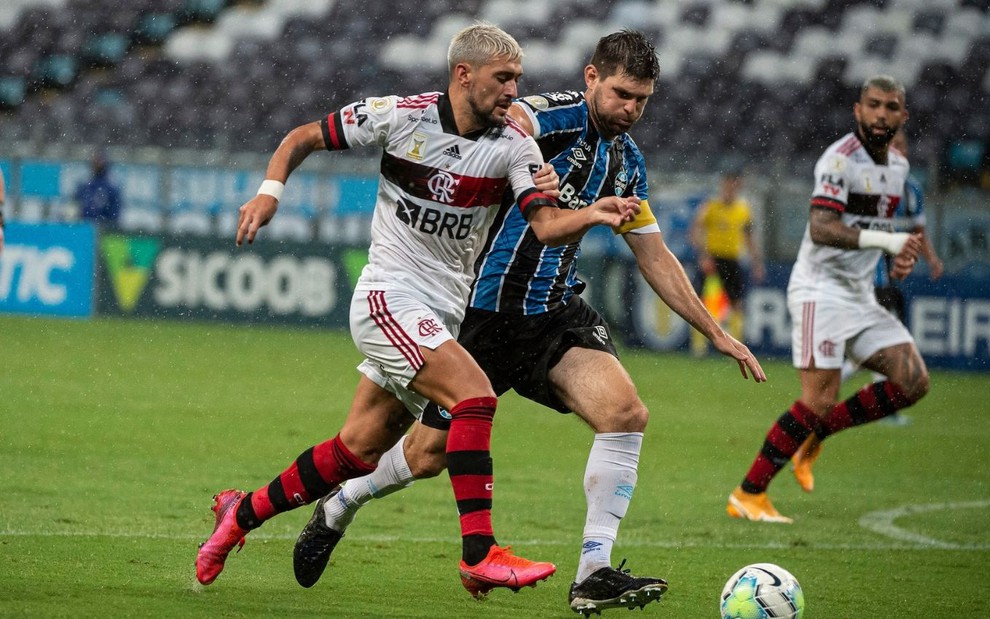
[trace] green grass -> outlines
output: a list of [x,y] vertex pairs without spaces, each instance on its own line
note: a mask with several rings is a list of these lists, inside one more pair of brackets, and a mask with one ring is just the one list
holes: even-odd
[[[0,316],[0,615],[15,617],[99,616],[190,617],[245,616],[412,617],[571,617],[566,594],[576,566],[585,505],[580,483],[592,434],[571,416],[561,416],[511,395],[503,398],[495,426],[496,532],[525,556],[557,562],[560,572],[548,582],[517,594],[496,590],[485,603],[474,602],[462,589],[455,570],[460,548],[455,507],[446,477],[427,481],[366,509],[350,528],[322,582],[309,591],[299,588],[292,575],[290,549],[310,509],[281,515],[253,534],[214,586],[197,585],[193,565],[196,549],[212,528],[211,495],[230,485],[252,490],[273,478],[302,450],[333,435],[343,422],[357,376],[358,356],[347,334],[315,330],[118,320],[70,321]],[[640,613],[608,611],[609,616],[713,618],[724,579],[745,563],[777,562],[799,577],[807,597],[806,619],[982,617],[989,616],[990,432],[986,419],[990,377],[934,371],[929,398],[908,412],[914,423],[904,428],[875,424],[831,438],[816,469],[818,489],[805,496],[785,471],[770,489],[779,510],[797,519],[793,526],[738,522],[724,516],[725,499],[752,461],[768,426],[798,394],[795,372],[785,362],[764,363],[771,382],[760,386],[741,379],[730,361],[628,352],[622,356],[651,412],[637,489],[613,555],[639,573],[665,576],[672,587],[663,600]],[[893,521],[916,540],[896,539],[860,525],[863,515],[915,505],[920,508]]]

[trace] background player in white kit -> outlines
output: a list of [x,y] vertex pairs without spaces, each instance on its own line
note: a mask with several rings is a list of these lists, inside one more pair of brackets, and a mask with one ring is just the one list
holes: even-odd
[[[867,79],[854,106],[856,130],[833,143],[816,163],[810,218],[786,292],[792,321],[792,359],[800,377],[801,395],[771,428],[758,455],[740,486],[731,493],[726,511],[733,517],[774,522],[792,522],[773,507],[765,492],[772,478],[794,456],[797,480],[806,490],[813,487],[812,465],[820,451],[820,441],[840,430],[883,418],[917,402],[929,389],[928,372],[909,332],[897,318],[879,305],[874,294],[874,271],[881,251],[895,256],[891,276],[900,279],[909,274],[922,247],[921,235],[892,232],[892,218],[903,193],[909,167],[906,157],[887,147],[907,117],[904,87],[892,77],[880,75]],[[885,375],[888,379],[868,386],[837,405],[843,360],[847,356],[862,366]]]
[[228,489],[215,496],[216,527],[196,558],[198,581],[209,585],[221,572],[229,552],[244,543],[246,533],[273,516],[321,498],[342,481],[371,472],[383,452],[394,444],[413,420],[408,414],[395,418],[396,400],[418,415],[430,399],[449,409],[452,419],[447,449],[449,471],[461,522],[463,549],[460,571],[464,586],[477,597],[497,586],[518,589],[551,576],[556,566],[524,559],[497,545],[491,525],[492,467],[488,444],[497,401],[490,383],[474,359],[455,341],[472,279],[471,269],[489,224],[508,185],[519,198],[520,208],[543,241],[553,245],[577,239],[593,225],[619,226],[639,212],[639,198],[608,198],[580,211],[559,210],[551,198],[536,189],[532,175],[543,164],[536,142],[506,115],[522,72],[522,51],[512,37],[494,26],[479,23],[456,34],[448,52],[450,80],[447,93],[432,92],[410,97],[369,98],[346,106],[320,123],[305,124],[289,133],[272,156],[259,195],[241,207],[236,243],[253,242],[260,227],[271,221],[287,177],[310,153],[323,148],[334,150],[377,143],[384,150],[367,267],[359,279],[351,305],[351,334],[366,359],[359,367],[362,374],[346,421],[337,436],[307,450],[269,484],[251,493]]

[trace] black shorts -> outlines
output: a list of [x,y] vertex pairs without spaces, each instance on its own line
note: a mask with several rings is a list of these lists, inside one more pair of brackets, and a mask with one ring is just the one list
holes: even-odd
[[726,294],[731,301],[737,301],[743,298],[745,291],[745,279],[742,267],[738,260],[719,258],[714,258],[716,270]]
[[[578,296],[574,296],[566,306],[530,317],[469,308],[462,324],[458,341],[476,360],[488,377],[496,394],[500,396],[510,389],[514,389],[519,395],[562,413],[571,412],[554,394],[548,378],[548,373],[570,348],[577,347],[598,350],[619,357],[608,326],[601,316]],[[441,430],[449,429],[449,414],[431,403],[424,412],[422,419],[423,424]]]

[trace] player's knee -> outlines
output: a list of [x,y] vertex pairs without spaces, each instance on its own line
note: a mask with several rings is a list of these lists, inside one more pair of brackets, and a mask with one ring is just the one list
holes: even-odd
[[406,438],[404,449],[404,456],[413,475],[417,479],[423,479],[438,476],[446,467],[446,445],[447,433],[418,424]]
[[837,399],[830,397],[823,397],[819,398],[802,398],[802,402],[819,418],[821,419],[827,416],[828,414],[838,403]]
[[923,372],[909,381],[904,385],[900,385],[906,397],[912,405],[922,399],[928,392],[930,388],[929,376],[927,372]]
[[622,406],[616,407],[599,430],[601,432],[645,432],[649,417],[649,412],[646,406],[637,397],[634,401]]
[[413,476],[417,479],[424,479],[438,476],[446,467],[446,456],[444,452],[440,453],[429,451],[406,455],[407,463]]

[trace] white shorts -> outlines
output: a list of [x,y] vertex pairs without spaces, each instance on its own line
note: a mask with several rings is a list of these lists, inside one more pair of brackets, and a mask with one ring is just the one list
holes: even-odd
[[367,290],[355,289],[350,309],[350,326],[352,337],[358,349],[366,358],[358,367],[359,371],[385,390],[393,394],[418,418],[428,402],[426,398],[409,389],[408,385],[425,363],[420,347],[435,349],[448,340],[456,339],[459,325],[448,319],[447,323],[432,309],[403,291],[389,290]]
[[910,332],[893,314],[875,302],[852,305],[847,303],[813,301],[801,303],[789,303],[788,307],[792,320],[792,361],[795,368],[809,369],[813,357],[815,367],[821,369],[841,369],[845,356],[860,364],[880,350],[899,344],[914,342]]

